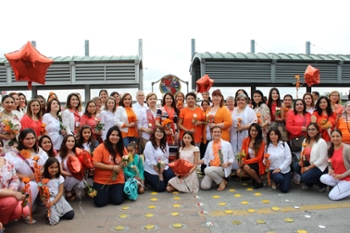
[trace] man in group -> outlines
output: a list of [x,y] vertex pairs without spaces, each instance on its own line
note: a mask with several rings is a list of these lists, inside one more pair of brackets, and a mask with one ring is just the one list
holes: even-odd
[[316,103],[320,95],[319,92],[315,91],[313,91],[312,94],[314,102]]
[[138,90],[136,94],[136,98],[137,102],[134,104],[133,105],[133,110],[137,116],[138,118],[138,130],[139,130],[137,143],[138,147],[138,153],[141,154],[143,153],[143,150],[145,146],[143,142],[142,144],[142,127],[143,125],[147,125],[148,122],[142,122],[146,120],[147,120],[147,115],[146,110],[147,112],[147,107],[145,103],[144,104],[145,99],[145,95],[143,91],[142,90]]

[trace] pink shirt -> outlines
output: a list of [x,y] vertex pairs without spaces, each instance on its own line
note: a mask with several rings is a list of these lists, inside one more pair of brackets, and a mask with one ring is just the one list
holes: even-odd
[[[334,150],[333,156],[332,156],[331,160],[333,169],[335,174],[342,174],[346,172],[347,170],[344,164],[342,153],[343,153],[343,148],[344,148],[343,146],[337,150]],[[342,179],[343,180],[350,181],[350,176],[348,176]]]

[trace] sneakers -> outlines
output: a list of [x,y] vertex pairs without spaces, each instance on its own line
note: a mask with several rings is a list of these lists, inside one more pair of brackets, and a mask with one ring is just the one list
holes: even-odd
[[254,182],[253,187],[253,189],[258,189],[264,187],[264,185],[262,181],[260,183],[256,182]]
[[32,224],[36,223],[36,220],[32,218],[32,220],[31,220],[29,215],[27,216],[26,217],[21,219],[21,221],[27,224]]

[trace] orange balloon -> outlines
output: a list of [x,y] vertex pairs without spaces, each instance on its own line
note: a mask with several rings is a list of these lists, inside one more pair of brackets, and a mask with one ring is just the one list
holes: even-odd
[[320,73],[319,69],[317,69],[310,65],[309,64],[304,74],[304,79],[306,84],[310,87],[315,84],[319,84],[320,82]]
[[31,89],[31,83],[36,82],[41,84],[45,84],[45,78],[47,70],[54,60],[48,58],[37,51],[37,49],[28,41],[26,45],[23,46],[20,50],[10,53],[4,54],[11,66],[15,75],[16,81],[28,81],[28,89]]
[[214,80],[212,79],[210,79],[209,75],[205,74],[203,77],[196,81],[197,91],[198,92],[200,93],[209,91],[212,86],[214,82]]

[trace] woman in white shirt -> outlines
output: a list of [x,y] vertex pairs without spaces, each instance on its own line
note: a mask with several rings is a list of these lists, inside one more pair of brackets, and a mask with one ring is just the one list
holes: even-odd
[[145,158],[144,169],[144,173],[146,182],[151,186],[154,191],[161,192],[165,191],[169,180],[175,176],[174,172],[170,169],[168,165],[169,161],[169,148],[166,142],[167,141],[164,128],[160,126],[156,126],[153,134],[150,141],[146,145],[144,151]]
[[43,115],[42,122],[43,123],[47,125],[45,127],[47,135],[51,138],[53,145],[54,150],[59,151],[63,140],[64,135],[66,134],[66,130],[62,129],[61,128],[62,122],[60,121],[59,114],[61,110],[61,106],[60,102],[56,99],[53,99],[48,102],[47,107],[47,113]]
[[63,124],[66,128],[67,135],[68,134],[78,135],[79,131],[80,121],[82,114],[80,111],[82,109],[82,105],[81,101],[79,97],[76,93],[72,93],[68,95],[67,100],[66,108],[62,113],[62,120]]
[[103,128],[101,137],[103,141],[104,139],[105,141],[108,130],[115,125],[114,119],[116,110],[116,100],[112,97],[108,97],[105,103],[105,105],[104,110],[100,114],[101,119],[101,123],[104,124],[104,128]]
[[[283,142],[281,139],[282,137],[280,132],[276,127],[269,129],[267,136],[267,141],[266,145],[265,154],[264,164],[266,165],[268,160],[270,161],[269,170],[273,182],[272,189],[276,189],[278,185],[280,190],[283,193],[288,193],[291,181],[291,170],[290,166],[292,161],[291,151],[287,143]],[[266,158],[267,154],[270,155]]]

